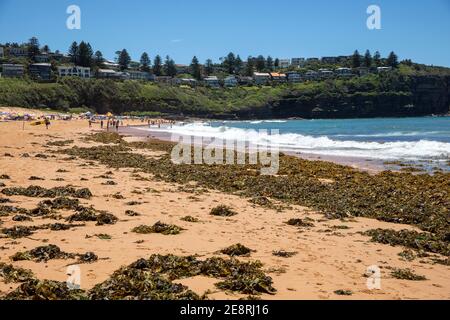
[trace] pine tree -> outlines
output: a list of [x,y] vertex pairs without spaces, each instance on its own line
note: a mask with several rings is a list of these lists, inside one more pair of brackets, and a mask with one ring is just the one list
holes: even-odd
[[357,68],[361,66],[361,58],[358,50],[356,50],[353,55],[352,58],[352,66],[353,68]]
[[153,71],[154,75],[159,76],[163,75],[162,74],[162,60],[160,56],[158,54],[154,59],[153,67]]
[[247,63],[245,72],[246,76],[253,76],[254,70],[254,60],[250,55],[247,60]]
[[51,50],[50,49],[48,45],[44,45],[41,50],[43,53],[48,53],[46,54],[50,53]]
[[235,73],[240,73],[242,68],[243,62],[239,55],[238,54],[235,60],[234,69],[235,69]]
[[190,68],[191,74],[195,79],[200,80],[201,80],[201,70],[199,62],[197,57],[195,56],[194,56],[191,63]]
[[122,71],[128,69],[130,62],[131,62],[131,58],[126,49],[123,49],[120,53],[118,60],[118,63],[120,67],[120,71],[121,69]]
[[177,72],[174,60],[172,59],[168,56],[166,56],[166,59],[164,65],[164,71],[167,76],[174,77],[177,73]]
[[266,66],[266,63],[265,58],[261,55],[259,55],[256,60],[256,69],[260,72],[264,70]]
[[396,68],[398,65],[398,56],[392,51],[389,55],[386,61],[387,65],[393,68]]
[[145,72],[149,72],[150,70],[150,66],[151,62],[149,56],[145,51],[141,56],[140,60],[141,70]]
[[81,66],[86,67],[90,67],[92,66],[93,56],[93,52],[92,48],[89,43],[87,43],[83,41],[81,41],[78,47],[78,52],[77,56],[78,64]]
[[35,56],[40,54],[39,42],[37,38],[36,37],[32,37],[29,41],[28,46],[28,52],[29,58],[34,60]]
[[274,66],[275,68],[279,68],[280,62],[278,58],[276,58],[274,62]]
[[104,60],[103,55],[101,51],[96,51],[95,54],[95,64],[99,67],[103,64]]
[[270,56],[268,56],[266,62],[267,69],[270,71],[273,71],[273,64],[274,62],[272,57]]
[[211,75],[214,71],[213,61],[211,59],[207,59],[205,63],[205,67],[204,70],[207,76]]
[[227,73],[232,74],[234,74],[235,70],[235,61],[236,59],[234,53],[230,52],[225,58],[223,62],[223,66]]
[[70,56],[71,60],[71,62],[75,64],[76,66],[78,63],[78,46],[77,42],[73,42],[69,49],[68,55]]
[[376,67],[380,67],[381,65],[381,56],[379,51],[376,51],[373,57],[373,62]]
[[364,66],[368,68],[370,68],[372,65],[372,58],[371,54],[369,50],[366,50],[366,52],[364,58]]

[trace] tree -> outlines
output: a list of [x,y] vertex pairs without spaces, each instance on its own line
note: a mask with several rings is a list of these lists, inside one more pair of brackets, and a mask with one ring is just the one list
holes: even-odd
[[92,48],[90,44],[83,41],[81,41],[78,47],[78,53],[77,57],[79,65],[85,67],[90,67],[92,66],[93,58],[93,52]]
[[71,62],[75,64],[79,63],[78,62],[78,46],[77,42],[73,42],[69,49],[68,54],[71,59]]
[[386,61],[387,65],[393,68],[396,68],[398,65],[398,56],[392,51],[389,55]]
[[267,69],[270,71],[273,71],[273,64],[274,62],[272,57],[270,56],[268,56],[266,62]]
[[364,58],[364,66],[368,68],[370,68],[372,65],[372,58],[371,54],[369,50],[366,50],[366,52]]
[[153,67],[153,71],[154,75],[159,76],[163,75],[162,74],[162,60],[160,56],[158,55],[156,55],[155,59],[154,57]]
[[254,61],[253,57],[249,56],[247,60],[247,63],[245,71],[246,76],[252,76],[254,71]]
[[28,54],[30,59],[34,59],[36,55],[38,55],[40,54],[39,43],[38,39],[36,37],[32,37],[29,41],[28,46]]
[[373,62],[376,67],[382,66],[381,65],[381,56],[379,51],[376,51],[373,57]]
[[118,63],[120,67],[120,71],[121,69],[122,71],[128,69],[130,62],[131,62],[131,58],[126,49],[123,49],[120,53],[118,60]]
[[140,69],[145,72],[149,72],[150,70],[150,66],[151,62],[149,56],[145,51],[141,56],[140,61],[140,65],[141,65]]
[[166,56],[166,59],[164,65],[164,71],[167,76],[174,77],[177,73],[177,71],[174,60],[172,59],[168,56]]
[[205,63],[205,67],[204,70],[205,72],[208,76],[212,74],[214,70],[213,61],[211,59],[207,59]]
[[201,80],[201,70],[199,62],[197,57],[195,56],[194,56],[191,63],[190,68],[191,74],[195,79],[200,80]]
[[356,50],[353,55],[352,58],[352,66],[353,68],[357,68],[361,66],[361,58],[358,50]]
[[104,60],[103,55],[101,51],[96,51],[94,55],[95,57],[95,64],[99,67],[103,64]]
[[228,73],[230,74],[234,74],[235,70],[235,65],[236,59],[234,53],[230,52],[225,58],[223,62],[223,66]]
[[51,51],[48,45],[44,45],[41,50],[43,53],[47,53],[47,54]]
[[278,58],[276,58],[274,62],[274,66],[275,68],[279,68],[280,62]]
[[265,58],[261,55],[259,55],[256,59],[256,69],[260,72],[264,70],[266,65]]
[[242,68],[243,62],[239,55],[238,54],[235,60],[235,66],[234,64],[235,71],[236,73],[240,73]]

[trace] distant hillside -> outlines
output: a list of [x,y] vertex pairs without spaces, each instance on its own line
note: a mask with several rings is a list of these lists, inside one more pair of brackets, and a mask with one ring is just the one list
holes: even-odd
[[40,83],[15,79],[0,79],[0,105],[33,108],[49,108],[66,111],[72,108],[88,108],[99,113],[111,112],[121,114],[126,112],[192,116],[214,118],[281,118],[292,117],[315,118],[335,118],[405,116],[416,116],[448,113],[450,102],[450,75],[418,75],[400,70],[380,75],[373,74],[349,79],[336,79],[272,86],[261,86],[213,89],[201,87],[195,88],[181,87],[133,81],[117,82],[110,80],[63,78],[56,83]]

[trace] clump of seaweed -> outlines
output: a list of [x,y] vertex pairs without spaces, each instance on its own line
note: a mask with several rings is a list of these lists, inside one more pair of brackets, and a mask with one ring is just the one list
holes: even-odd
[[30,176],[28,180],[33,181],[42,181],[46,179],[40,177],[34,176]]
[[211,215],[224,217],[228,217],[237,215],[237,212],[236,212],[231,208],[229,206],[223,205],[219,205],[211,210],[210,213]]
[[404,250],[398,254],[403,260],[408,261],[413,261],[416,257],[413,250],[407,249],[405,250]]
[[187,216],[180,218],[180,220],[188,222],[195,223],[199,222],[199,219],[188,215],[189,216]]
[[113,238],[108,234],[95,234],[94,236],[98,238],[98,239],[105,240],[110,240]]
[[87,199],[91,198],[92,194],[89,189],[85,188],[80,189],[76,189],[70,186],[62,187],[56,187],[49,189],[44,188],[39,186],[30,186],[26,188],[18,187],[6,188],[2,190],[2,193],[8,196],[18,195],[19,196],[35,197],[48,198],[65,197],[69,197]]
[[32,271],[26,269],[14,267],[13,265],[0,262],[0,277],[2,277],[3,278],[5,283],[18,282],[24,282],[34,278],[34,275]]
[[302,227],[314,227],[314,224],[306,219],[292,218],[287,221],[286,224],[293,226]]
[[33,221],[33,220],[31,217],[24,215],[17,214],[19,215],[15,215],[12,219],[13,221],[20,222],[29,221]]
[[42,280],[32,279],[23,283],[15,290],[5,296],[5,300],[87,300],[88,298],[85,291],[80,289],[70,289],[66,282],[62,282],[47,280]]
[[0,205],[0,216],[6,216],[10,214],[26,214],[29,212],[26,209],[8,205]]
[[8,237],[14,239],[25,237],[27,237],[33,234],[38,228],[33,226],[13,226],[15,227],[8,228],[4,228],[0,231]]
[[286,258],[288,258],[292,257],[298,253],[296,252],[291,252],[283,250],[277,250],[279,251],[274,251],[271,253],[275,256]]
[[73,199],[66,197],[59,197],[52,200],[47,200],[41,201],[38,205],[38,207],[53,209],[60,210],[60,209],[69,210],[75,210],[79,207],[80,203],[78,199]]
[[353,294],[354,293],[350,290],[340,289],[339,290],[335,290],[334,292],[336,295],[349,296]]
[[9,175],[5,174],[1,174],[3,175],[0,175],[0,180],[10,180],[11,179]]
[[101,132],[97,133],[88,135],[84,138],[86,141],[90,141],[105,144],[119,144],[124,142],[121,135],[120,135],[116,133]]
[[66,220],[70,222],[77,221],[81,221],[86,222],[93,221],[97,222],[97,226],[106,225],[110,225],[115,224],[119,219],[114,215],[104,211],[99,211],[91,207],[87,207],[79,205],[75,209],[76,213],[66,218]]
[[126,210],[125,213],[125,215],[132,217],[138,216],[142,215],[141,214],[135,211],[131,210]]
[[38,247],[29,251],[15,253],[11,258],[13,261],[17,261],[30,260],[37,262],[45,262],[49,260],[56,259],[70,259],[75,257],[75,255],[70,253],[63,252],[58,246],[50,244],[50,245]]
[[239,243],[226,248],[219,251],[226,255],[233,256],[249,256],[250,254],[253,250]]
[[58,141],[51,141],[46,144],[48,146],[52,146],[63,147],[71,144],[75,141],[73,140],[60,140]]
[[118,184],[116,182],[112,180],[109,180],[101,184],[104,185],[106,185],[113,186]]
[[413,249],[429,252],[438,253],[446,256],[450,256],[450,244],[447,242],[442,240],[437,236],[431,233],[420,233],[416,231],[406,230],[406,229],[398,231],[387,229],[373,229],[365,232],[362,234],[372,237],[372,241],[385,244],[389,244],[393,246],[400,245]]
[[154,226],[149,226],[143,225],[133,228],[132,231],[133,232],[141,234],[158,233],[165,235],[176,235],[178,234],[185,229],[175,225],[167,224],[166,224],[159,221],[158,222],[153,225]]
[[81,263],[92,263],[97,261],[98,260],[98,256],[95,253],[91,252],[87,252],[84,254],[78,254],[78,261]]
[[135,206],[143,204],[141,203],[143,202],[135,201],[130,201],[125,204],[129,206]]
[[96,219],[97,223],[96,225],[100,226],[103,225],[111,225],[115,224],[118,220],[118,218],[112,214],[105,212],[101,212],[101,213],[97,215]]
[[416,281],[420,281],[427,280],[427,278],[425,276],[419,275],[416,274],[409,269],[402,269],[396,268],[392,270],[391,275],[392,276],[397,279],[408,280]]

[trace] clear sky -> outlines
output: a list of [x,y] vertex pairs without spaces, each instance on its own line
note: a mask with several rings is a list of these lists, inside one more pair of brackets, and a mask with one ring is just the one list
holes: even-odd
[[[116,50],[126,48],[134,60],[138,60],[142,52],[147,51],[152,59],[157,54],[164,56],[168,54],[178,63],[189,63],[193,55],[197,55],[202,63],[209,57],[215,61],[231,51],[240,54],[243,59],[260,54],[281,58],[350,55],[356,48],[362,53],[367,49],[374,51],[379,50],[384,57],[393,49],[401,59],[410,58],[417,62],[450,67],[450,0],[309,0],[230,0],[226,1],[212,0],[167,0],[163,1],[137,0],[0,0],[0,42],[25,42],[32,36],[37,36],[42,45],[47,43],[52,50],[67,52],[71,42],[84,40],[90,42],[94,49],[102,51],[105,57],[112,59]],[[366,26],[367,15],[366,10],[371,3],[381,7],[381,30],[369,30]],[[67,7],[73,4],[81,7],[81,30],[70,30],[66,28]]]

